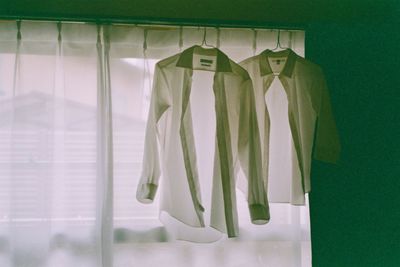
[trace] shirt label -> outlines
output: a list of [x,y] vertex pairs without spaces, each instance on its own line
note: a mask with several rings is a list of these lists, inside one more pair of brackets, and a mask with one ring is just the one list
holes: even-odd
[[200,59],[200,64],[203,66],[210,67],[212,65],[213,61],[214,60],[204,59]]
[[279,75],[280,73],[283,69],[285,65],[285,63],[287,59],[284,57],[275,57],[273,58],[269,57],[268,60],[269,63],[272,71],[274,75]]
[[193,57],[193,69],[203,70],[214,71],[216,70],[216,56],[198,55],[194,54]]
[[285,62],[287,60],[285,59],[272,59],[272,62],[276,64],[276,65],[280,65],[280,64]]

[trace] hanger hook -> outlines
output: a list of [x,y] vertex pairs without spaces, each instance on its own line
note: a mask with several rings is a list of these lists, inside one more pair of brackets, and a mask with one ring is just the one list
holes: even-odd
[[[204,31],[203,40],[201,46],[204,46],[212,48],[216,48],[216,47],[212,45],[207,43],[207,29],[208,28],[204,27]],[[218,39],[217,42],[219,42]]]
[[272,51],[273,51],[279,48],[283,49],[283,48],[280,43],[280,29],[278,29],[277,39],[277,43],[275,47],[275,48],[272,49]]
[[200,45],[204,46],[206,43],[206,39],[207,31],[205,26],[204,29],[202,44]]

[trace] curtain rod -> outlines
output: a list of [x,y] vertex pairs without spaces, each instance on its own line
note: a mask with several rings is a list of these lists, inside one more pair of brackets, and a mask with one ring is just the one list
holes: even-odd
[[160,18],[100,18],[68,17],[46,17],[24,16],[4,16],[0,15],[0,20],[17,21],[55,22],[78,23],[111,25],[125,25],[148,26],[166,26],[177,27],[181,26],[196,27],[232,28],[243,28],[281,30],[295,30],[302,31],[307,29],[306,25],[294,24],[281,24],[252,21],[241,21],[219,20],[195,19],[182,19]]

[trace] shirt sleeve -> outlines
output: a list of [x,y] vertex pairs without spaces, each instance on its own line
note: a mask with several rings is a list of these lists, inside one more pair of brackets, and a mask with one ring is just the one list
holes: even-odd
[[249,78],[247,81],[243,83],[240,102],[239,131],[239,135],[238,154],[241,167],[247,178],[248,184],[248,202],[251,219],[253,224],[264,224],[268,222],[270,218],[267,194],[267,188],[262,175],[262,168],[261,147],[260,138],[255,105],[255,98],[252,83]]
[[146,130],[144,151],[142,172],[140,180],[137,188],[136,197],[139,202],[146,203],[151,203],[154,199],[158,186],[160,176],[159,149],[157,134],[157,125],[163,114],[169,106],[169,92],[165,75],[159,65],[160,64],[156,64],[151,97],[150,106],[147,123]]
[[321,161],[333,163],[336,163],[339,158],[341,148],[338,134],[334,118],[330,101],[330,98],[325,78],[321,70],[320,75],[319,74],[315,86],[317,86],[315,91],[319,92],[319,96],[317,110],[317,122],[315,138],[314,153],[314,158]]

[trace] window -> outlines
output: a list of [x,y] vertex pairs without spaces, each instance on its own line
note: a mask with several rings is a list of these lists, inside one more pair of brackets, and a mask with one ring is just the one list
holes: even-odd
[[[108,261],[105,257],[113,258],[114,266],[155,266],[159,264],[173,266],[311,266],[311,256],[308,206],[271,203],[271,222],[261,227],[250,224],[246,201],[241,192],[237,192],[240,230],[239,238],[221,240],[214,243],[200,244],[174,240],[158,219],[158,204],[144,205],[136,201],[135,194],[141,169],[145,130],[154,66],[157,61],[177,53],[188,47],[202,42],[204,29],[185,27],[157,27],[109,26],[105,35],[105,27],[68,23],[23,22],[19,25],[14,22],[1,22],[0,33],[0,196],[0,266],[100,266],[99,261],[106,267]],[[277,32],[272,30],[230,29],[207,28],[207,43],[217,46],[236,62],[275,46]],[[104,108],[99,97],[99,81],[104,75],[110,80],[112,111],[112,141],[113,160],[105,161],[112,164],[113,174],[111,187],[104,186],[99,179],[99,169],[103,168],[99,159],[104,132],[99,129],[99,117]],[[304,55],[304,33],[300,31],[283,31],[280,40],[300,55]],[[114,242],[108,250],[104,236],[104,220],[113,217],[113,230]],[[110,73],[99,73],[99,60],[109,59]],[[112,213],[104,213],[105,194],[113,199]],[[110,50],[104,53],[109,42]]]

